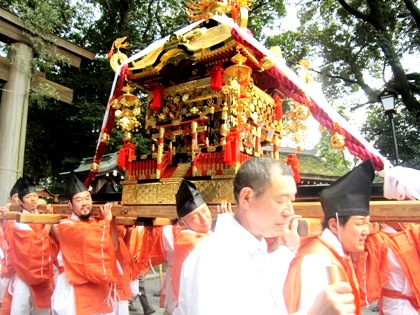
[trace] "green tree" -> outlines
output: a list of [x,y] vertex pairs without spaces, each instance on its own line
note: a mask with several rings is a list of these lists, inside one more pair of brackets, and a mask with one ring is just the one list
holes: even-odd
[[[397,105],[397,112],[394,119],[398,152],[399,154],[399,163],[407,167],[419,169],[420,167],[420,150],[418,129],[412,126],[418,126],[419,122],[417,118],[409,113],[406,108]],[[373,144],[391,163],[395,165],[395,151],[389,121],[385,116],[384,118],[383,109],[379,106],[373,106],[369,109],[366,122],[362,128],[362,131],[366,138],[371,140]]]
[[420,52],[420,29],[417,23],[419,9],[409,0],[386,1],[370,0],[357,0],[353,1],[338,0],[334,1],[309,1],[302,4],[300,11],[301,24],[299,31],[303,36],[304,43],[310,48],[308,56],[313,59],[322,57],[322,64],[318,70],[326,91],[330,95],[341,95],[346,92],[354,92],[361,90],[365,93],[368,103],[375,103],[380,90],[372,85],[372,78],[383,81],[385,86],[394,90],[401,96],[404,105],[412,115],[419,115],[419,101],[415,96],[419,94],[420,80],[419,73],[412,73],[402,65],[402,59],[407,56],[414,56]]
[[[420,113],[420,73],[413,67],[403,64],[403,59],[419,57],[420,51],[420,18],[418,4],[412,0],[381,1],[377,0],[331,0],[327,1],[300,1],[297,5],[301,24],[296,33],[295,38],[300,41],[297,47],[301,49],[299,56],[313,61],[315,65],[312,69],[323,86],[324,92],[329,100],[346,99],[350,110],[354,110],[360,107],[373,111],[378,105],[378,96],[384,87],[395,91],[400,95],[401,109],[397,115],[404,113],[404,117],[395,117],[400,122],[398,126],[407,125],[407,130],[418,130]],[[385,145],[384,141],[378,141],[381,135],[371,131],[379,129],[373,124],[378,122],[374,119],[368,121],[363,130],[366,134],[367,139],[379,145]],[[420,147],[420,139],[412,137],[405,139],[402,135],[398,138],[413,141],[406,145],[412,148]],[[403,164],[413,164],[417,157],[408,154],[401,156]],[[381,151],[386,156],[391,156],[390,146],[383,146]],[[384,114],[376,114],[384,120]]]

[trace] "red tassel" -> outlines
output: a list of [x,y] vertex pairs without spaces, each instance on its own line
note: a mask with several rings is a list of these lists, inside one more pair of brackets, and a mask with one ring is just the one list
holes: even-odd
[[135,160],[136,160],[136,145],[132,143],[131,142],[128,150],[128,161],[131,162]]
[[158,86],[157,86],[154,92],[153,100],[152,101],[151,105],[151,109],[157,111],[162,107],[162,91],[163,91],[162,87]]
[[211,69],[210,74],[211,76],[210,87],[216,91],[220,91],[222,89],[223,81],[223,70],[222,66],[218,64]]
[[294,179],[296,183],[298,183],[302,180],[301,179],[299,171],[299,162],[297,156],[297,154],[288,154],[287,158],[286,159],[286,164],[290,166],[294,174]]
[[247,90],[248,88],[248,80],[244,80],[240,82],[239,81],[240,87],[240,98],[247,98],[248,94]]
[[231,16],[233,21],[236,22],[238,17],[238,10],[236,6],[233,6],[231,10]]
[[119,151],[117,161],[117,166],[122,169],[125,169],[125,167],[127,156],[127,152],[125,147],[123,146]]
[[112,56],[114,55],[114,44],[113,44],[110,50],[107,55],[108,60],[109,59],[113,57]]
[[238,131],[236,130],[232,130],[227,134],[226,138],[226,142],[224,154],[224,162],[229,165],[231,166],[235,166],[237,161],[238,163],[239,161],[240,149],[240,135]]
[[274,95],[275,105],[276,103],[275,110],[275,120],[280,121],[282,119],[283,115],[282,99],[277,95],[275,97]]
[[129,162],[130,162],[136,159],[135,152],[136,145],[130,142],[126,142],[121,148],[118,154],[117,160],[117,164],[121,169],[125,169],[128,161]]
[[229,165],[233,164],[232,163],[232,158],[231,147],[231,143],[229,142],[227,142],[225,146],[224,157],[224,162]]
[[338,123],[334,122],[333,125],[333,131],[336,133],[340,133],[338,134],[344,135],[344,131],[343,130]]

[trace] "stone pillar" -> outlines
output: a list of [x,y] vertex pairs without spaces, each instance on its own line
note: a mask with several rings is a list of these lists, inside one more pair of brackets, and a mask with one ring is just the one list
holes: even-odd
[[23,170],[28,108],[28,98],[30,89],[31,71],[31,63],[33,56],[33,51],[31,47],[23,43],[15,43],[10,46],[9,55],[10,65],[8,82],[4,86],[0,106],[0,205],[6,204],[11,189],[18,177],[22,176]]

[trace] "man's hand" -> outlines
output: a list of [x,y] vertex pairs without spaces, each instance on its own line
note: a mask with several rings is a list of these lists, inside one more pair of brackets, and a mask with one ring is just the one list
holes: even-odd
[[294,215],[289,218],[290,225],[289,223],[289,228],[284,229],[282,235],[283,240],[285,244],[296,252],[298,249],[300,245],[300,237],[297,231],[298,225],[298,219],[302,217],[299,215]]
[[109,202],[102,206],[100,206],[101,213],[105,221],[111,222],[113,217],[112,212],[112,203]]
[[47,204],[45,208],[45,213],[50,214],[54,213],[53,212],[53,206],[51,204]]
[[354,298],[351,287],[348,283],[344,282],[337,282],[337,283],[329,285],[326,289],[319,294],[318,295],[315,300],[307,314],[310,315],[318,315],[322,314],[337,315],[342,315],[355,314],[356,308],[354,302]]
[[217,212],[218,214],[227,213],[233,215],[233,213],[231,203],[226,201],[227,200],[222,200],[220,205],[217,205]]
[[0,206],[0,213],[4,216],[6,216],[9,212],[9,208],[6,204],[5,206]]
[[300,245],[300,237],[297,231],[298,225],[298,221],[297,219],[302,217],[299,215],[292,215],[288,220],[289,222],[288,227],[285,228],[279,236],[267,240],[268,246],[268,252],[272,252],[278,249],[282,245],[284,245],[294,252],[296,252]]

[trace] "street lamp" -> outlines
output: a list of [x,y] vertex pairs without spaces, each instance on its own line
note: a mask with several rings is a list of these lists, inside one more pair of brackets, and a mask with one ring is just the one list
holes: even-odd
[[399,164],[399,157],[396,137],[395,133],[395,129],[393,115],[395,112],[395,100],[397,99],[398,95],[396,92],[388,89],[386,89],[380,93],[377,99],[381,102],[385,112],[389,119],[394,147],[395,155],[395,165],[398,166]]

